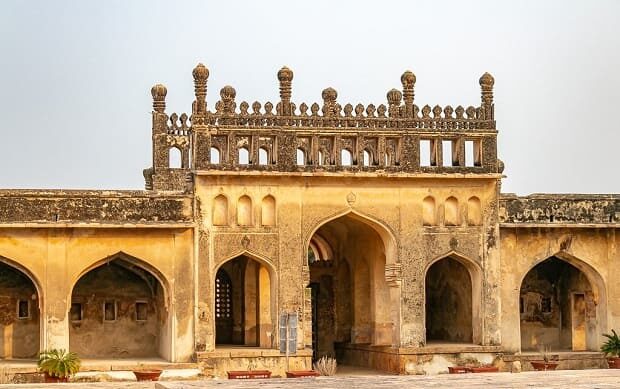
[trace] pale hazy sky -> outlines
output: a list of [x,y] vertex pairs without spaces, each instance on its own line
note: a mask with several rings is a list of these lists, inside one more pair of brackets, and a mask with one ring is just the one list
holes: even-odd
[[168,112],[190,112],[193,93],[191,71],[197,62],[204,62],[211,71],[207,100],[212,108],[223,85],[230,84],[237,89],[237,100],[278,102],[277,70],[284,64],[294,70],[293,102],[321,101],[320,91],[330,85],[339,92],[338,102],[385,104],[387,90],[400,86],[400,75],[408,68],[417,75],[415,102],[419,105],[479,105],[478,77],[487,70],[494,75],[496,112],[499,132],[499,155],[506,165],[503,191],[520,193],[547,192],[619,193],[620,109],[620,1],[338,1],[333,0],[236,2],[232,1],[2,1],[0,12],[0,115],[2,123],[2,151],[0,155],[0,188],[82,188],[143,189],[142,169],[151,165],[150,86],[161,81],[168,86]]

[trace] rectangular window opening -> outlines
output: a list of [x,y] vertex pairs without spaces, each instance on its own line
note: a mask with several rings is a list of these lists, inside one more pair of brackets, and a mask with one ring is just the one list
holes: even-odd
[[73,303],[71,304],[70,317],[72,322],[78,322],[82,321],[83,315],[83,308],[82,303]]
[[26,319],[30,318],[30,305],[28,300],[18,300],[17,305],[17,309],[18,319]]
[[475,163],[474,152],[474,141],[470,140],[466,140],[465,143],[465,166],[468,167],[473,167],[475,166],[474,161]]
[[117,310],[116,301],[110,300],[104,302],[103,311],[104,309],[104,321],[115,321],[117,317]]
[[453,154],[452,156],[453,149],[453,145],[452,140],[443,140],[442,143],[442,166],[444,167],[448,167],[453,166]]
[[136,321],[147,321],[148,313],[148,306],[147,302],[142,301],[138,301],[135,305],[136,313]]
[[434,166],[432,162],[431,153],[432,141],[430,140],[421,140],[420,143],[420,166]]

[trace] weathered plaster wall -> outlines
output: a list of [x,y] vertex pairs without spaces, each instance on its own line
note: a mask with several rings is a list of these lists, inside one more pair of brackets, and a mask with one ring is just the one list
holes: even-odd
[[157,276],[165,285],[166,291],[165,312],[167,316],[166,333],[159,336],[167,346],[158,353],[168,360],[189,361],[193,354],[193,230],[188,228],[95,228],[38,228],[8,227],[0,228],[0,255],[27,269],[40,287],[42,298],[41,320],[45,325],[45,332],[41,342],[41,348],[69,348],[69,323],[68,316],[72,288],[81,276],[117,255],[117,254]]

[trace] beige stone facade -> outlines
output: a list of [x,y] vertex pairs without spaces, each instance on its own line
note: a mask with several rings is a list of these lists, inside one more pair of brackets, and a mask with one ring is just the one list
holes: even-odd
[[146,191],[0,191],[0,355],[4,358],[33,358],[41,348],[66,347],[88,358],[162,358],[172,362],[199,361],[210,374],[265,367],[281,375],[287,369],[310,368],[312,359],[328,354],[344,362],[405,374],[438,372],[466,357],[507,368],[527,352],[546,346],[557,352],[584,352],[590,363],[601,342],[601,334],[620,324],[620,291],[614,282],[620,257],[616,233],[620,211],[620,195],[537,195],[522,197],[500,193],[503,164],[498,158],[492,77],[486,73],[480,78],[481,104],[477,107],[418,107],[414,102],[415,75],[408,71],[401,76],[402,90],[389,90],[386,106],[339,104],[334,88],[324,89],[321,104],[291,103],[293,72],[287,68],[279,70],[280,100],[277,104],[236,102],[235,88],[222,87],[219,101],[209,110],[206,99],[209,70],[200,64],[193,71],[195,94],[191,115],[166,113],[166,87],[153,86],[153,166],[145,171]]

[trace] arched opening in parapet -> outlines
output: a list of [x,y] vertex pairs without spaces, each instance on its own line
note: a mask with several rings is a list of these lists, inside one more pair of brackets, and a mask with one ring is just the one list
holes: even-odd
[[560,257],[556,255],[544,260],[532,268],[525,276],[521,284],[519,299],[521,346],[522,351],[539,351],[544,348],[556,351],[598,351],[599,346],[598,341],[599,335],[607,330],[604,325],[605,299],[603,280],[592,268],[576,258],[565,256]]
[[363,166],[365,166],[367,167],[372,165],[373,164],[372,157],[371,153],[367,150],[363,150]]
[[173,147],[169,148],[169,168],[175,169],[182,168],[182,153],[180,149],[176,147]]
[[479,267],[469,260],[453,255],[436,260],[427,270],[425,278],[425,314],[426,336],[427,343],[481,343],[481,318],[479,313],[481,276]]
[[39,296],[37,287],[29,275],[8,263],[0,256],[0,358],[6,359],[25,358],[35,358],[39,352],[40,344],[40,325]]
[[342,149],[341,152],[341,165],[344,166],[352,166],[353,162],[353,159],[351,151],[347,149]]
[[310,271],[310,283],[312,318],[312,342],[314,360],[323,356],[339,356],[347,348],[354,348],[353,344],[370,344],[380,346],[391,346],[397,343],[397,334],[399,311],[399,296],[391,292],[385,277],[386,259],[393,260],[394,241],[391,234],[385,227],[374,221],[356,214],[348,214],[328,220],[315,230],[307,244],[307,261]]
[[250,161],[250,156],[248,148],[244,147],[242,147],[238,149],[238,164],[241,165],[248,165]]
[[71,351],[76,352],[79,356],[87,358],[133,358],[160,357],[171,360],[171,326],[166,302],[167,296],[162,275],[143,262],[121,253],[107,259],[84,273],[73,286],[69,316],[69,342]]
[[306,165],[306,152],[301,148],[297,148],[296,153],[296,163],[298,166],[302,166]]
[[221,154],[219,149],[215,147],[211,147],[210,150],[210,163],[213,164],[220,164],[221,162]]
[[262,147],[260,148],[259,149],[259,165],[268,165],[269,163],[269,152],[266,148]]
[[227,261],[217,269],[214,284],[215,340],[217,346],[238,345],[271,348],[275,347],[275,331],[274,324],[276,320],[275,315],[276,311],[274,302],[275,290],[273,279],[274,274],[271,267],[264,262],[247,254],[243,254]]

